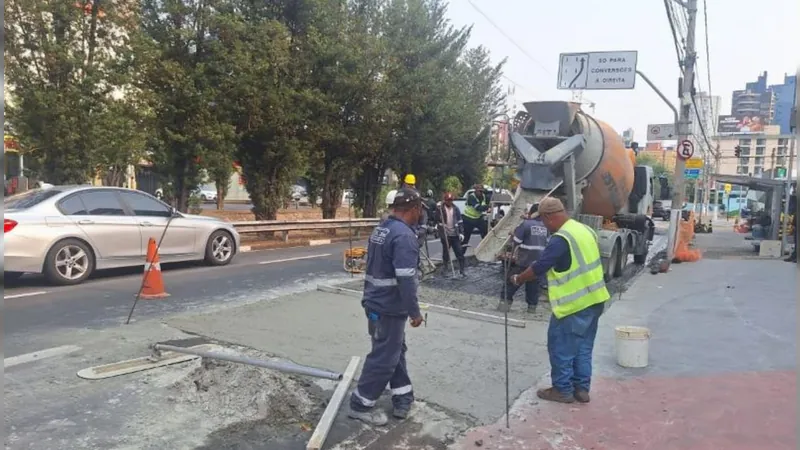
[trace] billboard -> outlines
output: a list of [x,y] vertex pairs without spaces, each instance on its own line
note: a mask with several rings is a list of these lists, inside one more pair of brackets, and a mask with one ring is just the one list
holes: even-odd
[[722,134],[761,133],[765,131],[764,126],[769,125],[769,121],[764,117],[757,115],[724,115],[718,117],[718,126],[717,133]]

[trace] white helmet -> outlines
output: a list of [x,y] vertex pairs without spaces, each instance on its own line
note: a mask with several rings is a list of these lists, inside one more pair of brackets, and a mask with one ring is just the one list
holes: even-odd
[[395,197],[397,193],[397,190],[391,190],[387,195],[385,200],[386,204],[387,207],[392,205],[394,202]]

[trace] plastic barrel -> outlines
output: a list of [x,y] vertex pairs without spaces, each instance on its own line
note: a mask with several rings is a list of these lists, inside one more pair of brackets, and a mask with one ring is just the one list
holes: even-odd
[[617,326],[615,329],[617,362],[620,366],[628,368],[642,368],[647,367],[649,360],[649,342],[651,334],[649,328],[634,326]]

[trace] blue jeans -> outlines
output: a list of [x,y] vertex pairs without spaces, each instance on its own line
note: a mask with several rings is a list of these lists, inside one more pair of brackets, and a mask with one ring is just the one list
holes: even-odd
[[551,368],[552,386],[565,396],[572,396],[577,388],[589,392],[592,372],[592,354],[598,326],[599,319],[603,311],[604,303],[600,303],[573,314],[560,319],[552,315],[549,323],[547,344]]

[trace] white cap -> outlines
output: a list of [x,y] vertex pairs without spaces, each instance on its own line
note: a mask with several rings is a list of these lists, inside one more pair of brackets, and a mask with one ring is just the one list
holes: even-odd
[[393,205],[395,197],[398,191],[396,190],[391,190],[387,195],[385,201],[387,206]]

